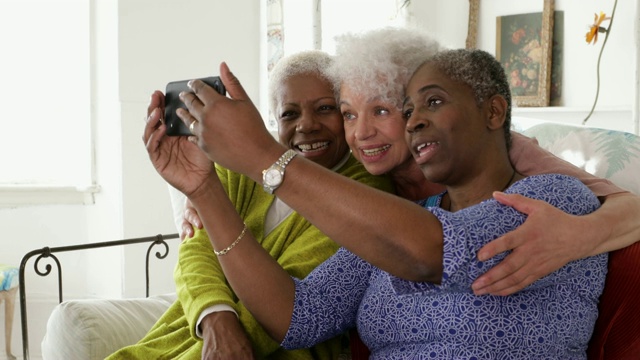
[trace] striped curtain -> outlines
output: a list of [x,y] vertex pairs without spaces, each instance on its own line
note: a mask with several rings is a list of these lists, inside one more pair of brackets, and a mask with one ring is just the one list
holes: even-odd
[[283,57],[284,51],[283,6],[283,0],[268,0],[267,5],[267,31],[268,53],[268,70],[270,71],[278,60]]

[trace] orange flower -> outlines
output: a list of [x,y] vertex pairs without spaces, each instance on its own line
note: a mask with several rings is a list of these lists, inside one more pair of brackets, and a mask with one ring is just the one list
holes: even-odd
[[522,38],[526,36],[526,33],[524,29],[522,28],[517,29],[512,35],[512,43],[516,45],[518,45],[520,42]]
[[605,13],[601,11],[599,15],[594,13],[594,23],[589,28],[589,30],[586,34],[586,42],[589,43],[593,42],[594,46],[597,41],[598,33],[606,33],[607,29],[601,26],[602,22],[606,20],[610,20],[610,17],[606,17]]

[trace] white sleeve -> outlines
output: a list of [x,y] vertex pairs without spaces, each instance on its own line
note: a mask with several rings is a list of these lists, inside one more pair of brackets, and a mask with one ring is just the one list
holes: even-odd
[[202,338],[202,332],[200,326],[201,323],[205,316],[215,312],[225,311],[229,311],[232,312],[237,315],[237,314],[233,309],[231,306],[224,304],[219,304],[206,308],[200,315],[196,324],[196,335],[200,338]]
[[178,233],[181,233],[181,226],[183,221],[185,206],[186,196],[179,191],[168,184],[168,189],[170,196],[173,213],[174,221]]

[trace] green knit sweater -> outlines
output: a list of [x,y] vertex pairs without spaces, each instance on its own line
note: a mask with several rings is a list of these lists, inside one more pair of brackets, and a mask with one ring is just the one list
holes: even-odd
[[[254,347],[254,351],[259,358],[278,359],[335,359],[348,352],[348,337],[344,336],[332,339],[309,349],[287,351],[281,348],[278,343],[271,339],[235,295],[226,280],[205,230],[198,230],[193,238],[187,239],[181,244],[174,276],[177,288],[178,299],[157,322],[145,337],[136,344],[123,348],[106,359],[201,359],[203,341],[195,334],[196,321],[205,309],[216,304],[227,304],[237,312],[240,320]],[[253,235],[279,264],[292,276],[302,278],[337,250],[339,246],[295,212],[290,215],[265,237],[264,232],[266,213],[275,197],[264,192],[261,186],[245,176],[217,166],[218,175],[231,200]],[[342,175],[388,192],[393,191],[389,178],[372,176],[351,155],[348,160],[338,171]]]

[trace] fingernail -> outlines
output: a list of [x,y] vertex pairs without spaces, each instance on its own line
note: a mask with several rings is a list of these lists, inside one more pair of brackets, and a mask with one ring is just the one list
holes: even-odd
[[486,290],[484,289],[483,288],[482,284],[477,284],[474,282],[471,287],[474,294],[477,295],[482,295],[486,294]]
[[189,80],[187,84],[189,88],[193,88],[193,80]]
[[484,290],[475,290],[474,288],[474,295],[478,296],[483,295],[485,295],[487,292]]
[[477,259],[481,262],[485,261],[486,260],[484,254],[483,256],[483,252],[478,252],[477,255]]

